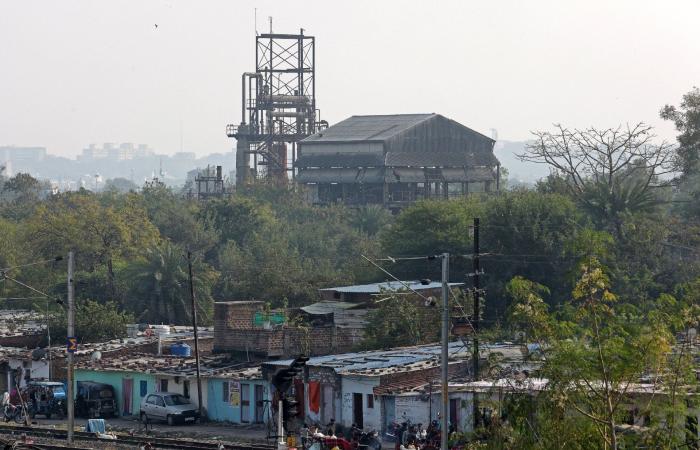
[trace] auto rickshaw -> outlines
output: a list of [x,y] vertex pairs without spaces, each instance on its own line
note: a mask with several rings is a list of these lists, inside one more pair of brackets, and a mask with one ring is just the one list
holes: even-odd
[[67,414],[66,393],[63,383],[50,381],[29,381],[24,390],[27,396],[23,395],[27,400],[28,413],[32,419],[37,415],[42,415],[48,419],[54,416],[60,419],[64,418]]

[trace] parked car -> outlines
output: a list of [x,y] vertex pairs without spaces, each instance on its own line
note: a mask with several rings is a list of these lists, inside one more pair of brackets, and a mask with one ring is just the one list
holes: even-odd
[[193,423],[198,422],[200,418],[198,409],[189,399],[178,393],[163,392],[149,394],[143,398],[140,407],[140,418],[143,423],[155,421],[164,421],[171,425],[178,423]]
[[115,417],[117,414],[117,406],[115,398],[115,391],[112,385],[90,381],[78,381],[77,383],[75,408],[77,416],[91,418],[98,418]]
[[66,395],[63,383],[59,382],[45,381],[29,381],[25,389],[26,393],[28,410],[30,417],[33,418],[37,415],[42,415],[49,419],[53,416],[63,419],[67,412]]

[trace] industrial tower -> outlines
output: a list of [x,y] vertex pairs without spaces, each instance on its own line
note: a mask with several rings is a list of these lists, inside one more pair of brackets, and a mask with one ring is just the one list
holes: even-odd
[[315,37],[304,35],[302,28],[299,34],[263,34],[256,36],[256,71],[242,74],[241,124],[237,126],[231,124],[226,127],[227,136],[237,139],[236,162],[236,185],[241,186],[263,177],[287,183],[289,171],[294,177],[294,162],[297,157],[297,142],[327,126],[325,122],[318,120],[315,95]]

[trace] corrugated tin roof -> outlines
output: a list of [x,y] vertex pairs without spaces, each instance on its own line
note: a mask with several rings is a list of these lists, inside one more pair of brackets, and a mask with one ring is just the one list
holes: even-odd
[[315,315],[320,314],[328,314],[349,309],[356,308],[359,306],[357,303],[343,302],[331,301],[323,301],[312,304],[299,308],[307,313]]
[[[353,293],[378,294],[382,291],[396,291],[405,290],[407,285],[412,289],[418,291],[429,289],[440,289],[442,285],[440,282],[432,282],[424,286],[420,281],[405,281],[401,282],[395,281],[390,281],[386,282],[359,285],[345,286],[319,289],[322,291],[332,291],[344,293]],[[464,283],[449,283],[450,286],[460,286]]]
[[318,133],[312,135],[301,141],[305,144],[319,142],[342,142],[365,141],[383,141],[432,117],[437,115],[432,113],[430,114],[406,114],[384,115],[373,115],[353,116],[338,123]]

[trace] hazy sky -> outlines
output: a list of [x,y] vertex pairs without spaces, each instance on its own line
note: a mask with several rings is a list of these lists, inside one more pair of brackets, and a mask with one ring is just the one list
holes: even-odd
[[101,1],[48,1],[0,0],[0,144],[40,145],[59,155],[74,156],[91,142],[144,142],[166,154],[180,149],[180,127],[182,122],[184,149],[202,154],[230,151],[236,141],[225,138],[225,124],[240,122],[240,73],[254,69],[254,8],[258,8],[258,31],[267,32],[267,17],[272,15],[274,32],[295,33],[301,27],[317,38],[317,97],[322,117],[332,123],[354,114],[438,112],[484,133],[495,127],[501,139],[526,140],[530,130],[548,128],[554,121],[573,126],[612,126],[622,122],[645,121],[657,126],[657,134],[673,140],[673,126],[658,119],[658,112],[664,103],[679,103],[681,95],[700,83],[700,1],[529,0],[435,1],[188,1],[167,0]]

